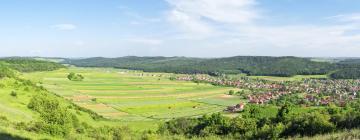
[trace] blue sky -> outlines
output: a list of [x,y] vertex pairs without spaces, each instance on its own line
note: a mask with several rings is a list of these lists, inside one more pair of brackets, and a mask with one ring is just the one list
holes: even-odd
[[2,49],[0,56],[46,56],[69,57],[91,57],[95,56],[116,57],[132,55],[141,56],[180,56],[203,57],[218,57],[242,55],[290,56],[321,57],[360,57],[360,16],[360,0],[223,0],[1,0],[0,5],[0,45]]

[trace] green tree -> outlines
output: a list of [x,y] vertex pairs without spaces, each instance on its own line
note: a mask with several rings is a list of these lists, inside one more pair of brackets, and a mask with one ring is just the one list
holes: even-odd
[[330,116],[325,114],[321,114],[318,112],[310,112],[312,113],[297,114],[292,116],[289,120],[286,128],[282,134],[282,135],[287,136],[294,136],[299,134],[303,136],[313,136],[317,134],[323,134],[333,132],[335,129],[335,125],[330,122]]

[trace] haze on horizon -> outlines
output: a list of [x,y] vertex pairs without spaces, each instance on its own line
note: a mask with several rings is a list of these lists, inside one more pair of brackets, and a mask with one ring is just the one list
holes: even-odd
[[4,0],[0,2],[0,45],[2,49],[0,56],[33,56],[56,57],[92,57],[96,56],[109,57],[132,56],[178,56],[201,57],[222,57],[242,55],[322,57],[360,57],[360,0],[280,0],[274,1],[262,0],[118,0]]

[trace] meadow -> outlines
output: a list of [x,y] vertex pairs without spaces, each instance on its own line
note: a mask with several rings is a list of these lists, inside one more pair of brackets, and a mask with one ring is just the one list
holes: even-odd
[[[70,68],[47,72],[41,72],[27,73],[23,75],[24,78],[29,79],[40,84],[50,91],[67,99],[71,100],[76,104],[94,111],[108,119],[115,120],[124,124],[131,124],[131,126],[136,126],[135,129],[140,129],[146,127],[146,125],[156,125],[158,122],[181,117],[195,117],[217,112],[222,112],[227,106],[237,104],[245,101],[236,96],[225,95],[231,90],[239,90],[234,88],[215,86],[209,84],[188,82],[184,81],[173,81],[169,78],[175,74],[167,73],[146,73],[139,71],[125,70],[106,68],[84,68],[72,67]],[[71,81],[67,79],[67,75],[71,72],[78,73],[86,78],[82,81]]]

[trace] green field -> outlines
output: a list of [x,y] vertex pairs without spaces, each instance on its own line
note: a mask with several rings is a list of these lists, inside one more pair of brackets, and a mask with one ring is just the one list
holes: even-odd
[[[240,90],[231,88],[214,86],[209,84],[197,84],[192,82],[176,81],[169,80],[169,77],[174,74],[156,73],[144,73],[140,71],[134,71],[113,69],[95,68],[71,68],[48,72],[44,72],[28,73],[23,75],[26,79],[30,79],[36,82],[42,83],[43,86],[50,91],[55,93],[68,99],[83,107],[90,109],[107,118],[124,122],[147,122],[166,120],[181,117],[193,117],[221,111],[227,106],[236,104],[242,101],[236,96],[229,96],[225,94],[230,90]],[[85,77],[84,81],[71,81],[66,78],[70,72],[80,73]]]

